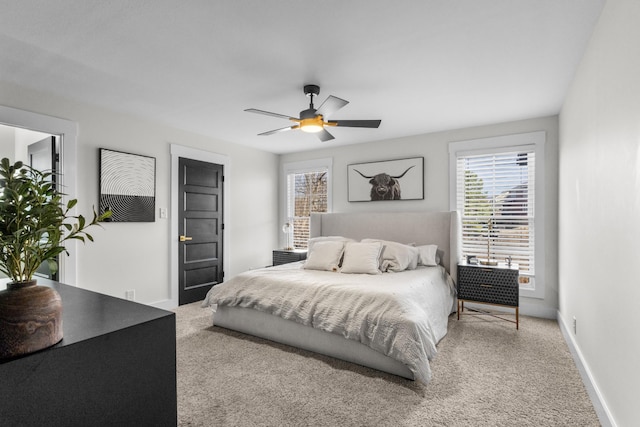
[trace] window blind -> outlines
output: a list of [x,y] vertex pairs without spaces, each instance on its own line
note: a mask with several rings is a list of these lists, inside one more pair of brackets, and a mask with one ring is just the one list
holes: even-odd
[[459,154],[457,158],[456,175],[457,193],[456,206],[462,217],[462,250],[464,255],[471,255],[479,258],[503,261],[511,255],[513,263],[519,264],[522,285],[530,284],[535,272],[534,246],[535,238],[534,216],[535,184],[535,155],[533,147],[524,151],[513,151],[471,155]]
[[327,184],[327,179],[328,169],[323,168],[317,170],[301,173],[291,173],[287,175],[287,215],[290,221],[293,225],[293,247],[297,249],[307,248],[309,236],[310,222],[310,214],[313,212],[327,212],[328,201]]

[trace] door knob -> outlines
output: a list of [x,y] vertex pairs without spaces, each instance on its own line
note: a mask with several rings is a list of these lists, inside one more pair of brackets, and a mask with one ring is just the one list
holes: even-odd
[[192,237],[188,237],[183,235],[180,235],[179,240],[180,242],[191,241],[192,239]]

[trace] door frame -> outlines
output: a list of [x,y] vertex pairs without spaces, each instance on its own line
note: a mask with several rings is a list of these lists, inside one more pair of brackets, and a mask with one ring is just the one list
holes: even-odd
[[[69,199],[77,198],[77,145],[78,123],[67,120],[0,105],[0,123],[4,125],[36,131],[54,135],[60,136],[60,165],[61,179],[60,184],[64,190],[63,202],[66,204]],[[69,285],[77,286],[77,242],[73,239],[64,243],[69,255],[61,256],[59,260],[59,281]],[[77,207],[73,207],[70,213],[76,215]]]
[[179,178],[179,158],[184,158],[222,165],[225,178],[223,182],[223,219],[224,223],[223,236],[223,268],[225,272],[230,271],[229,254],[230,228],[231,218],[229,214],[229,194],[231,161],[229,156],[175,144],[170,144],[171,160],[171,197],[170,220],[170,297],[169,306],[160,308],[176,308],[179,304],[179,270],[178,266],[179,258],[178,235],[179,231],[178,216],[179,192],[178,188]]
[[[52,173],[48,180],[52,183],[56,191],[61,191],[62,180],[61,179],[61,165],[58,164],[61,152],[61,137],[57,135],[50,135],[44,138],[26,145],[27,156],[24,160],[24,163],[41,171],[51,171]],[[48,263],[42,263],[34,273],[34,276],[41,277],[56,281],[60,281],[60,271],[52,272]],[[56,255],[55,260],[59,266],[60,260],[65,254]],[[38,159],[34,166],[34,158]],[[46,159],[46,163],[42,161]]]

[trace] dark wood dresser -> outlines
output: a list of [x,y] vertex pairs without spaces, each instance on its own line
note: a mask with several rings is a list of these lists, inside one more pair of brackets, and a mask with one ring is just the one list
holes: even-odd
[[43,279],[38,279],[38,283],[56,288],[63,300],[63,340],[50,348],[14,359],[0,361],[0,424],[8,426],[114,426],[134,425],[177,426],[176,363],[176,336],[175,313]]

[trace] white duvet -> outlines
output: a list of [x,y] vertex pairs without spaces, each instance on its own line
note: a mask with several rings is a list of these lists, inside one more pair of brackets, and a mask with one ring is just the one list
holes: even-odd
[[416,380],[426,384],[431,378],[429,362],[436,354],[436,344],[446,335],[448,317],[453,308],[455,291],[452,280],[443,267],[419,267],[415,270],[377,275],[349,274],[301,269],[302,263],[293,263],[270,268],[248,271],[212,288],[203,302],[203,306],[234,306],[258,310],[357,341],[406,365],[413,373]]

